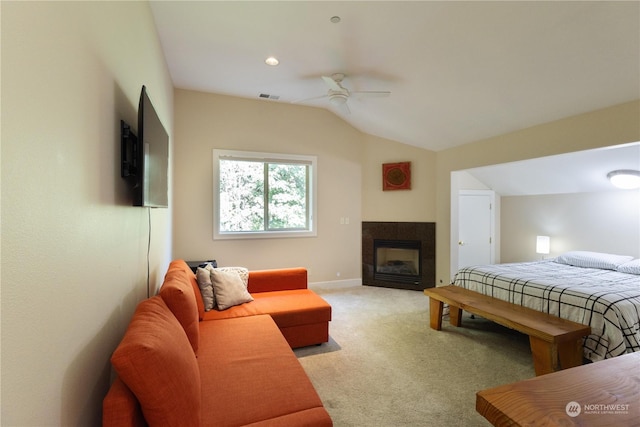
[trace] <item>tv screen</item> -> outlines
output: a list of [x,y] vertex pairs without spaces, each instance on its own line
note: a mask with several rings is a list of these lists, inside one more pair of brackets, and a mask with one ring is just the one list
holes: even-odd
[[133,190],[133,205],[147,207],[168,207],[168,173],[169,151],[169,138],[156,112],[144,86],[143,85],[140,97],[138,115],[138,136],[133,135],[128,125],[122,121],[122,176],[131,182]]

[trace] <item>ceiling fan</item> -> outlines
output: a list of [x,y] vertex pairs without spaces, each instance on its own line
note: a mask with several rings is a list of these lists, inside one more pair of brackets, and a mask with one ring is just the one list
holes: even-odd
[[296,103],[317,99],[328,98],[330,102],[341,110],[346,113],[350,113],[350,110],[347,104],[347,101],[352,94],[357,94],[365,96],[386,97],[392,93],[388,91],[350,91],[341,84],[346,75],[342,73],[334,73],[331,77],[323,76],[321,77],[328,87],[329,88],[327,94],[319,96],[296,101],[293,102]]

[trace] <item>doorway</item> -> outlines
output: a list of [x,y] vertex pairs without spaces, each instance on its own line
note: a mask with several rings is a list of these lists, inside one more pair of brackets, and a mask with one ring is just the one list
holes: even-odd
[[457,243],[458,253],[458,269],[472,265],[489,264],[494,263],[494,216],[493,211],[495,203],[495,192],[488,190],[460,190],[458,197],[458,239]]
[[450,257],[450,267],[451,281],[461,266],[499,263],[500,205],[500,197],[493,191],[472,178],[464,170],[451,173],[451,200]]

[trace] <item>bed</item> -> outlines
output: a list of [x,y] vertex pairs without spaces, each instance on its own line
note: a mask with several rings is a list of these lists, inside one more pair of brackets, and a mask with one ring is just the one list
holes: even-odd
[[640,350],[640,260],[633,257],[582,251],[572,251],[553,259],[530,262],[473,266],[460,269],[455,276],[453,284],[486,295],[557,316],[569,320],[591,326],[592,334],[586,337],[584,343],[584,357],[593,362]]

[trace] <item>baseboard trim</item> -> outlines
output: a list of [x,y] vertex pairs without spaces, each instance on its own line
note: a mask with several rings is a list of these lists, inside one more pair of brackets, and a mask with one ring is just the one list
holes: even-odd
[[362,281],[361,277],[356,279],[347,279],[331,281],[316,282],[312,282],[308,284],[309,288],[312,289],[316,287],[320,288],[320,287],[325,289],[329,288],[333,289],[338,288],[344,288],[358,286],[362,286]]

